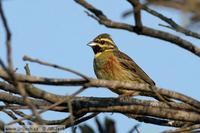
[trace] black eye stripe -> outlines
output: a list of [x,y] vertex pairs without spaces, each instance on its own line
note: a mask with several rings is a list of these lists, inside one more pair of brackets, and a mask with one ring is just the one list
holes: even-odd
[[98,40],[100,41],[95,41],[93,42],[97,43],[101,45],[102,43],[104,45],[105,44],[114,46],[112,45],[114,44],[108,41],[102,40]]
[[95,54],[101,52],[102,52],[103,49],[98,45],[97,45],[93,47],[93,50]]
[[107,42],[103,41],[100,41],[101,44],[105,44]]

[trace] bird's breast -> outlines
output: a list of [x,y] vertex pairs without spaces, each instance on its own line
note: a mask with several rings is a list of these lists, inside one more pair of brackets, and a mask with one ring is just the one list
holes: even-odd
[[117,77],[118,79],[120,72],[121,74],[121,68],[119,62],[114,55],[110,54],[105,54],[107,55],[102,55],[97,58],[94,59],[94,67],[95,73],[97,77],[97,78],[111,80],[117,80]]

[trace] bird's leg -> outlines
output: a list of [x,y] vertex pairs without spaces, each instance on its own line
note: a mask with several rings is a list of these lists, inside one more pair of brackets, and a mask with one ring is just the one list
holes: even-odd
[[131,92],[127,92],[119,95],[119,99],[123,101],[129,101],[130,98],[134,96],[138,96],[139,94],[139,92],[135,92],[129,91]]
[[130,101],[128,100],[132,97],[131,96],[125,95],[119,95],[119,97],[120,101],[127,102],[125,101]]

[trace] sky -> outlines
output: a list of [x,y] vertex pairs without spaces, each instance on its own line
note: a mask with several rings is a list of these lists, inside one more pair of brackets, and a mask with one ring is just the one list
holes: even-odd
[[[12,39],[13,59],[15,68],[18,68],[18,72],[24,73],[24,68],[25,62],[21,58],[26,55],[73,69],[87,75],[87,76],[95,78],[95,75],[93,71],[93,59],[94,55],[92,50],[86,44],[99,34],[104,33],[109,33],[121,51],[127,54],[136,61],[139,66],[155,81],[157,86],[165,88],[185,94],[194,98],[200,100],[199,85],[200,79],[199,77],[200,73],[199,69],[200,63],[200,59],[191,53],[168,42],[145,36],[138,35],[127,31],[106,28],[105,26],[100,25],[94,20],[86,15],[86,10],[72,0],[4,0],[3,4],[5,12],[12,34]],[[121,17],[122,13],[131,7],[128,2],[121,0],[116,1],[114,0],[87,0],[96,7],[104,11],[107,16],[113,20],[127,23],[134,24],[132,16],[125,19]],[[146,132],[151,133],[160,132],[170,128],[152,125],[139,122],[116,113],[101,113],[98,117],[102,122],[105,117],[115,119],[118,133],[129,131],[135,124],[140,124],[139,128],[141,132]],[[33,63],[29,63],[32,75],[51,77],[68,78],[77,78],[75,75],[43,66]],[[154,17],[142,11],[142,20],[144,25],[173,33],[185,39],[189,40],[193,43],[199,46],[198,40],[190,38],[160,26],[157,24],[165,24],[165,23]],[[106,97],[117,97],[117,95],[105,88],[90,88],[79,95],[83,96]],[[39,87],[47,91],[58,94],[70,94],[76,91],[79,87],[66,87],[48,86],[36,85]],[[180,24],[183,17],[180,17],[178,11],[170,11],[167,9],[151,7],[168,16]],[[2,22],[0,22],[0,39],[0,58],[5,61],[5,35],[2,26]],[[48,112],[43,114],[43,118],[50,119],[60,119],[67,116],[63,113]],[[0,119],[8,122],[11,120],[7,115],[0,113]],[[95,127],[94,123],[94,119],[90,119],[87,123]]]

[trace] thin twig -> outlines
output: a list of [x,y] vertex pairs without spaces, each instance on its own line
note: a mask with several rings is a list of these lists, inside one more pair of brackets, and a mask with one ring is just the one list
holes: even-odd
[[7,54],[7,60],[9,68],[9,70],[13,70],[12,58],[12,54],[11,41],[11,34],[7,21],[4,13],[2,7],[2,3],[0,0],[0,14],[3,24],[4,28],[6,32],[6,40]]
[[[55,103],[40,111],[38,111],[38,114],[44,113],[45,112],[52,108],[53,108],[59,105],[65,101],[67,101],[74,98],[74,97],[86,89],[86,87],[84,87],[80,89],[74,93],[69,97],[70,96],[66,96],[66,98],[64,98],[59,101]],[[33,113],[32,115],[30,115],[25,118],[21,118],[13,121],[7,124],[8,125],[10,125],[23,120],[33,117]]]
[[131,4],[133,6],[133,10],[135,23],[135,27],[138,31],[137,32],[139,35],[141,31],[143,27],[143,26],[141,18],[141,5],[139,0],[128,0]]
[[37,63],[43,65],[49,66],[54,68],[66,71],[73,73],[87,80],[89,80],[89,77],[85,76],[87,75],[81,74],[81,73],[71,69],[60,66],[56,64],[45,62],[38,59],[34,59],[30,57],[26,56],[24,56],[23,59],[24,61],[28,61]]
[[[164,131],[163,133],[175,133],[188,132],[186,131],[192,132],[193,130],[198,129],[199,131],[200,127],[200,124],[194,124],[194,125],[187,127],[180,128],[175,130]],[[197,132],[198,132],[198,131],[197,130]]]
[[[20,105],[20,104],[16,106],[15,105],[11,105],[7,106],[0,105],[0,111],[3,110],[8,109],[15,110],[30,109],[30,107],[26,105]],[[57,106],[51,109],[53,111],[64,112],[69,108],[62,106]],[[47,108],[47,104],[46,106],[37,106],[37,109],[42,109],[40,110]]]
[[12,54],[11,39],[11,34],[8,24],[7,20],[4,13],[2,5],[2,1],[0,0],[0,16],[2,20],[4,29],[5,29],[6,37],[6,52],[7,56],[5,57],[7,57],[8,69],[3,63],[3,61],[1,61],[1,65],[11,78],[12,83],[17,86],[17,84],[15,78],[15,73],[13,67]]
[[137,133],[141,133],[140,132],[138,128],[140,125],[141,124],[137,124],[133,126],[133,128],[127,133],[134,133],[136,130]]
[[99,19],[94,19],[97,20],[98,20],[99,23],[109,28],[120,29],[140,34],[163,40],[170,42],[184,49],[189,51],[194,54],[200,57],[200,48],[196,46],[192,43],[188,41],[170,33],[163,31],[158,30],[145,26],[143,26],[142,31],[141,31],[138,33],[137,27],[136,29],[133,25],[131,25],[124,23],[114,21],[110,19],[100,10],[96,8],[95,7],[84,0],[73,0],[82,6],[87,9]]
[[[0,14],[3,24],[6,34],[6,41],[7,57],[8,69],[5,69],[10,77],[11,77],[11,80],[16,87],[17,89],[18,87],[19,92],[20,92],[24,99],[25,103],[27,103],[27,105],[29,105],[35,115],[36,113],[37,115],[35,107],[31,105],[31,103],[32,102],[28,101],[26,92],[22,84],[23,83],[19,83],[16,81],[15,72],[13,68],[12,54],[11,39],[11,33],[8,25],[7,20],[4,13],[2,8],[2,4],[0,0]],[[1,62],[2,66],[4,65]]]
[[[3,110],[1,111],[5,113],[12,118],[14,120],[18,119],[11,111]],[[21,121],[17,122],[21,125],[25,125],[25,123]]]
[[[160,19],[170,25],[171,26],[169,26],[158,24],[164,27],[168,28],[172,30],[174,30],[178,32],[180,32],[188,36],[190,36],[195,38],[200,39],[200,34],[197,33],[187,29],[176,23],[173,19],[169,18],[158,12],[157,11],[150,8],[145,4],[145,5],[141,5],[141,8],[152,15],[159,18]],[[122,16],[125,17],[126,17],[132,14],[133,12],[132,8],[131,10],[129,10],[125,12],[124,12]]]
[[159,18],[169,24],[172,28],[169,29],[171,29],[182,33],[188,36],[194,37],[195,38],[200,39],[200,34],[199,34],[195,32],[189,31],[191,30],[186,29],[183,27],[179,25],[174,21],[170,18],[167,17],[156,11],[149,8],[148,6],[144,5],[143,4],[142,9],[143,9],[149,13]]
[[79,124],[88,120],[98,115],[100,113],[93,113],[89,115],[81,118],[75,121],[74,124],[75,125]]
[[[74,128],[75,130],[74,125],[75,120],[74,119],[73,110],[72,103],[71,103],[73,99],[73,98],[75,95],[73,96],[67,100],[68,109],[70,114],[70,115],[69,119],[70,117],[70,121],[72,126],[71,127],[72,133],[76,133],[75,132]],[[76,95],[82,91],[86,89],[88,87],[84,87],[80,88],[77,92]]]
[[0,121],[0,131],[3,132],[4,131],[4,127],[5,125],[3,121],[1,119]]
[[[165,118],[166,119],[183,122],[187,123],[188,122],[195,123],[199,121],[200,119],[199,113],[196,113],[195,111],[184,108],[184,104],[173,103],[173,106],[170,107],[165,104],[161,102],[155,102],[147,100],[130,99],[126,99],[129,101],[124,101],[119,98],[104,98],[84,97],[74,97],[73,104],[73,111],[77,114],[81,114],[93,112],[120,112],[124,114],[124,115],[128,114],[150,116],[159,119]],[[20,99],[14,98],[15,96],[9,95],[13,98],[8,98],[9,99],[5,102],[16,104],[24,105],[22,98]],[[33,99],[32,102],[33,104],[41,106],[42,105],[49,106],[47,105],[51,106],[51,104],[43,104],[46,102],[42,100],[40,101]],[[158,125],[179,127],[182,125],[172,122],[168,124],[157,123],[156,125]],[[67,107],[67,101],[64,101],[62,105],[56,107]],[[143,122],[147,122],[150,123],[155,124],[155,121],[151,122],[151,120],[142,119]],[[8,94],[4,96],[1,92],[0,96],[0,100],[1,100],[5,101],[1,98],[3,97],[8,97]],[[65,112],[70,112],[66,108]],[[10,100],[14,100],[15,101],[10,101]],[[136,117],[131,117],[134,118]]]
[[[21,82],[30,83],[51,85],[70,86],[77,86],[96,87],[105,87],[115,89],[119,89],[121,88],[134,91],[141,91],[145,97],[146,96],[155,97],[155,96],[152,92],[151,88],[148,88],[151,86],[144,84],[139,84],[131,83],[116,81],[99,80],[95,79],[90,79],[90,81],[89,82],[84,80],[85,79],[61,79],[51,78],[41,77],[29,76],[25,76],[21,74],[17,74],[16,72],[16,77],[17,81]],[[192,106],[198,110],[200,107],[200,102],[190,97],[184,95],[180,93],[172,91],[168,91],[168,90],[156,87],[157,91],[162,95],[168,97],[172,99],[179,100]],[[4,72],[1,68],[0,71],[0,77],[1,77],[6,80],[9,81],[9,77],[6,72]]]
[[[42,123],[41,122],[41,118],[37,111],[37,109],[35,105],[33,104],[31,104],[31,102],[27,97],[28,95],[24,86],[23,85],[24,91],[25,92],[24,99],[25,103],[29,106],[32,111],[33,114],[36,118],[36,122],[37,120],[38,124],[44,124]],[[28,64],[26,64],[24,68],[26,72],[26,75],[30,76],[31,74]],[[26,83],[26,84],[30,89],[32,85],[28,83]]]

